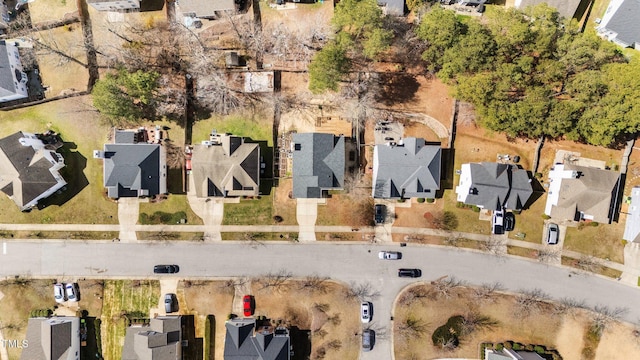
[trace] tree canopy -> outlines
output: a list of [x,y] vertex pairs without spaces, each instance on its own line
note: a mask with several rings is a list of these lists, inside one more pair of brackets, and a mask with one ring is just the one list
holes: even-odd
[[106,116],[111,120],[116,122],[123,119],[130,120],[134,120],[144,118],[150,118],[154,116],[154,107],[158,85],[159,74],[155,72],[144,72],[140,70],[133,72],[129,72],[125,69],[121,69],[115,73],[106,74],[103,79],[99,80],[93,88],[92,92],[94,105],[98,111]]
[[616,47],[591,32],[581,33],[574,21],[564,21],[554,9],[544,4],[523,10],[490,7],[481,21],[467,18],[464,22],[452,12],[435,6],[422,19],[417,32],[427,47],[422,56],[430,69],[446,82],[452,84],[457,97],[475,105],[481,124],[492,130],[504,132],[510,135],[534,138],[542,136],[557,138],[562,136],[596,145],[613,146],[619,144],[626,136],[640,132],[640,66],[637,61],[628,63]]

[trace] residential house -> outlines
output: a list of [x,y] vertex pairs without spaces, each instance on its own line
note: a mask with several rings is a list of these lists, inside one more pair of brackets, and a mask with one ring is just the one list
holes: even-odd
[[140,9],[140,0],[87,0],[87,3],[99,11],[110,11],[131,10]]
[[159,129],[149,131],[142,128],[137,130],[115,130],[115,144],[104,144],[104,151],[94,151],[94,158],[104,159],[104,185],[107,189],[108,197],[116,199],[122,197],[150,197],[167,192],[166,183],[167,172],[165,151],[159,142]]
[[59,171],[65,166],[63,156],[55,151],[63,145],[57,135],[52,133],[34,134],[23,132],[17,132],[0,140],[0,190],[10,197],[23,212],[36,206],[39,200],[46,198],[64,187],[66,183]]
[[223,197],[246,196],[257,196],[259,192],[260,164],[260,146],[256,143],[245,143],[244,138],[227,134],[217,134],[214,129],[208,141],[203,141],[201,145],[195,145],[192,154],[192,177],[194,181],[194,189],[197,197]]
[[640,51],[640,4],[638,0],[611,0],[607,9],[599,25],[596,29],[599,35],[604,38],[613,42],[622,47],[630,47]]
[[436,191],[440,189],[441,159],[441,147],[439,143],[435,145],[426,143],[424,139],[410,137],[406,138],[394,145],[378,145],[374,146],[373,169],[373,184],[372,197],[377,198],[393,199],[408,198],[434,198]]
[[640,242],[640,186],[636,186],[632,188],[630,199],[630,203],[628,207],[624,233],[622,238],[627,241],[634,242]]
[[256,329],[256,320],[253,318],[236,318],[229,320],[225,323],[226,331],[224,347],[224,360],[289,360],[291,353],[289,331],[285,328],[274,328],[271,326],[261,326]]
[[545,214],[555,219],[562,220],[578,221],[582,220],[595,221],[601,223],[611,223],[615,211],[620,174],[614,171],[584,166],[569,164],[555,164],[548,175],[550,183],[545,210]]
[[26,337],[27,346],[22,347],[21,360],[80,360],[80,319],[77,317],[64,317],[59,317],[43,318],[45,317],[31,318],[28,320]]
[[497,350],[485,348],[485,355],[484,359],[489,360],[546,360],[536,352],[515,350],[504,348],[501,350]]
[[27,87],[28,78],[23,68],[20,58],[18,48],[14,42],[4,40],[0,40],[0,103],[15,100],[23,99],[28,97],[28,85]]
[[336,136],[332,134],[318,133],[297,133],[292,135],[293,169],[293,198],[322,198],[328,190],[338,190],[343,188],[345,167],[345,141],[344,136]]
[[384,14],[386,15],[399,16],[403,16],[405,13],[405,0],[378,0],[378,4],[382,9]]
[[180,0],[177,6],[179,10],[185,17],[200,18],[217,18],[219,15],[215,12],[228,11],[236,11],[236,5],[234,0]]
[[202,338],[195,338],[195,329],[193,316],[160,316],[150,320],[149,324],[134,324],[128,327],[126,331],[121,360],[171,360],[194,359],[198,356],[202,358],[201,350],[202,342]]
[[455,191],[457,195],[457,201],[467,204],[490,210],[508,209],[513,210],[522,210],[533,194],[532,179],[527,171],[518,167],[517,165],[500,163],[483,162],[481,163],[471,163],[463,164],[460,173],[460,181]]
[[581,14],[577,14],[580,7],[581,3],[587,0],[515,0],[514,6],[520,9],[524,9],[528,7],[536,6],[542,3],[545,3],[551,7],[555,8],[562,17],[569,19],[583,15]]

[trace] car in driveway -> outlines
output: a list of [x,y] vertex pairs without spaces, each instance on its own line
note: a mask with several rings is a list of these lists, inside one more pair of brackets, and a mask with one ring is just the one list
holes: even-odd
[[375,334],[374,330],[370,329],[366,329],[363,331],[362,338],[362,348],[363,352],[367,352],[372,350],[375,340]]
[[515,227],[515,216],[512,212],[508,212],[504,214],[504,220],[503,218],[504,224],[504,230],[507,231],[513,231]]
[[245,317],[249,317],[253,315],[255,307],[254,300],[252,295],[245,295],[243,298],[243,312]]
[[382,204],[376,204],[374,210],[375,210],[374,221],[375,219],[375,224],[379,225],[384,223],[385,216],[386,210],[386,206]]
[[178,310],[178,303],[176,295],[172,293],[168,293],[166,294],[165,295],[165,301],[164,299],[165,305],[165,311],[166,313],[170,313],[177,312]]
[[371,302],[366,301],[361,303],[361,322],[363,323],[367,323],[371,321],[372,311],[372,306]]
[[398,276],[401,277],[405,277],[416,278],[421,277],[422,273],[420,269],[412,268],[400,268],[402,269],[398,269]]
[[65,293],[64,285],[60,283],[56,283],[58,284],[54,284],[54,297],[56,302],[58,303],[62,303],[66,300]]
[[65,285],[66,295],[68,301],[75,302],[79,301],[79,293],[78,288],[76,283],[68,283]]
[[179,266],[177,265],[155,265],[154,268],[154,273],[159,274],[164,274],[169,273],[171,274],[180,272],[179,271]]
[[554,223],[550,223],[548,226],[547,237],[547,244],[552,245],[554,245],[558,243],[559,239],[559,229],[558,225]]
[[402,258],[402,254],[400,252],[392,251],[380,251],[378,254],[379,259],[384,260],[398,260]]
[[499,234],[504,234],[504,214],[503,210],[495,210],[493,211],[492,222],[492,234],[501,235]]

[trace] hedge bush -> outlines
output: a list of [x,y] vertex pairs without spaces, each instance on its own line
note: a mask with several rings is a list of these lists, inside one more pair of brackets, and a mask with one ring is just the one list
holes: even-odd
[[455,347],[459,346],[460,340],[459,336],[462,334],[462,324],[464,320],[464,316],[456,315],[458,316],[453,316],[448,319],[447,323],[437,328],[432,335],[432,341],[434,345],[441,347],[447,344],[451,344]]
[[435,199],[433,198],[428,198],[426,199],[427,203],[434,203],[435,201]]
[[423,203],[425,202],[425,198],[417,198],[417,202],[419,203]]

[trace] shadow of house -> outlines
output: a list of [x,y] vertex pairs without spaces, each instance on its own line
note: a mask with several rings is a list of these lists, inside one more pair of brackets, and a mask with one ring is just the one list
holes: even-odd
[[310,330],[301,330],[296,326],[292,326],[289,330],[290,334],[290,338],[291,344],[293,351],[293,355],[291,356],[291,360],[305,360],[310,358],[311,352],[311,339],[312,339]]
[[38,204],[38,208],[41,209],[51,205],[62,206],[90,184],[84,172],[88,159],[79,152],[71,150],[77,149],[76,143],[70,142],[64,142],[64,145],[58,150],[64,157],[66,166],[60,171],[63,178],[68,179],[67,184],[63,190],[55,193]]
[[380,102],[388,106],[405,103],[414,99],[420,85],[415,76],[408,74],[391,72],[389,73],[383,73],[379,74],[379,82],[381,86],[381,91],[376,97],[376,101]]
[[[84,344],[81,348],[80,355],[81,359],[101,359],[102,357],[101,349],[98,346],[100,333],[96,331],[96,325],[99,327],[100,322],[96,323],[96,317],[83,317],[81,320],[81,342],[84,341]],[[82,321],[84,321],[85,327],[85,333],[83,337],[82,330]]]

